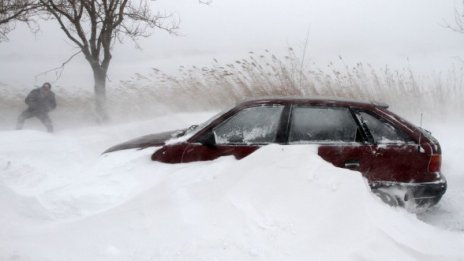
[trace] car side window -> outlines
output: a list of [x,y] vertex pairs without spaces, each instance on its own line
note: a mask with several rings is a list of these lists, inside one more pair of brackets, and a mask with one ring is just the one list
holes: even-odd
[[277,132],[279,127],[280,119],[284,106],[280,105],[266,105],[264,106],[252,107],[243,109],[213,129],[214,136],[217,144],[265,144],[275,142]]
[[293,108],[292,112],[290,129],[289,134],[289,143],[295,143],[320,142],[324,143],[329,142],[353,142],[357,141],[357,136],[358,126],[348,108],[338,107],[316,107],[318,106],[308,107],[298,106]]
[[385,120],[366,112],[361,112],[359,113],[361,120],[366,126],[369,130],[373,138],[375,143],[381,144],[396,143],[404,143],[412,141],[410,137],[402,131],[396,128]]

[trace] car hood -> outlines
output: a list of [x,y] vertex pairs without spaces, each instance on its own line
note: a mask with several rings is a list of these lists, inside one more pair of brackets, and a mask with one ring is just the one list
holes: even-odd
[[103,153],[107,153],[121,150],[138,148],[143,149],[149,147],[160,146],[164,145],[167,140],[178,137],[182,136],[185,132],[185,130],[174,130],[176,131],[171,131],[147,135],[133,139],[123,143],[113,146],[104,151]]

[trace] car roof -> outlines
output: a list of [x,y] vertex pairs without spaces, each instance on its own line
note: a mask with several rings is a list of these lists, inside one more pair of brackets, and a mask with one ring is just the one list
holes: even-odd
[[258,104],[271,104],[275,103],[286,104],[301,104],[324,105],[334,105],[356,107],[367,108],[378,107],[386,109],[389,107],[386,103],[374,101],[362,101],[350,99],[334,97],[304,97],[300,96],[294,97],[290,96],[278,97],[264,97],[256,99],[247,99],[242,102],[237,106],[248,106]]

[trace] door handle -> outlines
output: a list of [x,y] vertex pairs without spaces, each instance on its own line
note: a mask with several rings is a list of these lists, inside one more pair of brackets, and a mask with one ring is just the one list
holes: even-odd
[[359,160],[349,160],[351,161],[346,161],[344,165],[346,167],[344,168],[353,169],[358,169],[360,166]]

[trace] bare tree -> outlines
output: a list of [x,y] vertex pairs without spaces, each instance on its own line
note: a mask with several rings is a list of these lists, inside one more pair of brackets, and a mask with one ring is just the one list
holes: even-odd
[[18,21],[30,23],[31,21],[31,15],[34,13],[32,12],[37,6],[35,0],[0,0],[0,41],[7,40],[7,34],[12,31],[15,27]]
[[78,48],[88,62],[93,72],[96,110],[98,120],[105,121],[108,117],[106,106],[106,83],[109,66],[112,58],[112,49],[117,41],[121,41],[125,36],[134,41],[141,37],[149,37],[151,29],[159,28],[170,33],[175,33],[178,27],[178,23],[169,15],[157,12],[153,12],[147,0],[38,0],[43,11],[48,14],[50,19],[56,20],[65,34]]
[[460,6],[458,7],[456,6],[454,10],[454,22],[450,24],[451,23],[446,23],[445,27],[459,33],[464,33],[464,0],[463,0]]

